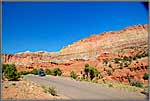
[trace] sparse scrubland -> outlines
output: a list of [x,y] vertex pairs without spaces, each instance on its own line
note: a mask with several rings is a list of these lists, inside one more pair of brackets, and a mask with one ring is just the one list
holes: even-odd
[[[35,83],[31,82],[25,80],[22,75],[32,74],[37,75],[39,71],[43,71],[42,69],[38,70],[35,69],[31,71],[17,71],[15,65],[11,64],[3,64],[2,69],[2,99],[30,99],[52,99],[50,100],[57,99],[66,99],[66,97],[58,96],[56,89],[57,88],[55,88],[51,86],[48,87],[39,85]],[[60,75],[60,69],[54,69],[55,73],[58,75]],[[49,70],[45,71],[49,74]],[[57,71],[59,72],[56,72]]]
[[[126,28],[125,29],[113,32],[105,32],[98,35],[93,35],[87,38],[77,41],[72,44],[65,47],[58,52],[50,53],[52,52],[32,52],[16,54],[3,54],[2,56],[4,64],[2,71],[3,75],[3,80],[16,81],[23,77],[22,75],[32,74],[34,75],[38,75],[39,71],[44,71],[46,75],[59,76],[68,76],[76,80],[81,81],[85,81],[89,82],[98,83],[104,86],[122,89],[126,89],[134,91],[140,91],[144,94],[147,94],[149,74],[148,73],[148,45],[147,41],[148,37],[148,25],[147,24],[143,25],[137,25]],[[46,92],[50,92],[54,90],[50,88],[44,88]],[[12,63],[16,63],[13,66]]]

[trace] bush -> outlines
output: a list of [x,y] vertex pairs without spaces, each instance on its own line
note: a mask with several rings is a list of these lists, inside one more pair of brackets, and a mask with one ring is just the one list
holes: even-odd
[[128,60],[131,62],[133,58],[130,56],[129,56]]
[[113,87],[113,85],[112,84],[108,84],[109,87]]
[[14,64],[3,64],[2,71],[5,78],[6,78],[10,81],[15,81],[19,79],[20,77],[19,73],[18,73],[16,68]]
[[10,64],[3,64],[2,69],[2,73],[4,73],[4,72],[9,65]]
[[43,88],[45,93],[49,93],[54,96],[57,96],[57,91],[56,93],[55,87],[50,86],[48,87],[42,86],[42,88]]
[[41,68],[40,67],[39,72],[43,72],[44,70]]
[[33,69],[31,72],[32,74],[37,75],[38,75],[38,70],[37,69]]
[[112,70],[108,70],[107,73],[109,76],[114,72]]
[[114,59],[115,63],[120,63],[118,62],[122,59],[116,58]]
[[135,56],[134,55],[133,60],[136,60],[138,58]]
[[107,60],[109,59],[105,59],[104,58],[103,63],[107,65],[109,61]]
[[128,63],[126,61],[124,64],[124,67],[128,67]]
[[141,54],[137,54],[136,57],[138,58],[142,58],[142,55]]
[[109,67],[112,68],[112,66],[113,65],[109,64]]
[[129,61],[129,58],[126,56],[124,56],[123,59],[123,61]]
[[85,64],[85,66],[84,70],[85,74],[87,77],[88,79],[89,75],[88,74],[90,70],[90,68],[89,64]]
[[74,79],[78,78],[77,77],[77,76],[76,72],[72,71],[70,74],[70,76]]
[[97,76],[101,73],[95,68],[93,66],[90,70],[90,77],[91,81],[94,77],[99,77]]
[[52,75],[57,76],[57,75],[60,76],[62,75],[62,70],[61,72],[60,68],[54,68],[52,71]]
[[30,74],[30,71],[20,71],[19,74],[21,75],[25,75]]
[[120,66],[121,67],[123,67],[123,63],[121,61]]
[[144,80],[148,80],[149,76],[149,74],[145,73],[143,77]]
[[46,75],[51,75],[52,73],[52,71],[48,69],[45,70]]
[[130,82],[130,85],[133,86],[139,87],[143,87],[143,83],[139,81],[134,81],[134,80]]
[[85,67],[89,67],[89,64],[85,64]]
[[89,76],[91,80],[95,77],[99,77],[100,79],[99,75],[100,73],[96,68],[89,66],[91,65],[85,64],[84,72],[88,80]]

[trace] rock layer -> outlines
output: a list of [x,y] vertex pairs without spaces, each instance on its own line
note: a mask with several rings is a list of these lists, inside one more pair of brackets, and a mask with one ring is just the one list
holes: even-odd
[[[110,69],[111,68],[109,68],[103,64],[104,59],[112,60],[115,58],[121,58],[124,56],[130,56],[132,57],[144,51],[148,51],[148,25],[146,24],[144,25],[136,25],[129,27],[126,28],[122,30],[111,32],[106,32],[99,34],[90,36],[90,37],[80,40],[72,44],[65,47],[58,52],[26,52],[14,54],[2,54],[2,62],[5,64],[15,64],[18,68],[18,70],[30,70],[34,68],[42,68],[46,69],[47,68],[51,69],[56,67],[60,67],[64,72],[65,75],[69,75],[72,70],[77,71],[78,75],[82,75],[80,73],[83,69],[85,64],[88,63],[93,66],[94,66],[99,70],[102,72],[103,76],[105,76],[104,79],[109,80],[116,80],[122,82],[127,83],[126,74],[130,74],[134,76],[134,79],[139,80],[140,80],[145,83],[145,81],[142,81],[142,77],[147,71],[148,64],[147,61],[148,59],[144,57],[144,58],[138,59],[138,61],[142,63],[140,64],[136,63],[137,60],[134,61],[128,67],[128,68],[121,69],[117,69],[118,67],[116,64],[112,63],[112,68],[115,68],[116,70],[115,71],[111,76],[107,75],[106,71]],[[136,66],[132,64],[135,62],[136,65]],[[142,67],[140,66],[144,63]],[[138,70],[136,69],[138,66]],[[106,70],[103,69],[105,68]]]

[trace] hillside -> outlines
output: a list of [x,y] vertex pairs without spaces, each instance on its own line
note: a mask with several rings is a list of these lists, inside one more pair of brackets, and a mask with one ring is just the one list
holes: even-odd
[[[73,43],[73,44],[69,45],[62,49],[58,52],[26,52],[14,54],[2,54],[3,62],[4,64],[8,63],[9,64],[14,64],[17,66],[18,70],[31,70],[34,68],[41,68],[45,69],[47,68],[51,69],[56,67],[60,67],[64,72],[64,75],[69,75],[72,70],[73,70],[78,73],[79,77],[81,75],[80,72],[83,71],[84,65],[87,63],[95,67],[100,71],[103,76],[103,80],[110,81],[114,80],[119,81],[124,83],[128,83],[129,81],[128,76],[130,76],[135,80],[139,80],[147,85],[147,81],[142,80],[143,75],[147,72],[148,66],[148,25],[146,24],[144,25],[136,25],[128,27],[118,31],[110,32],[106,32],[91,36]],[[131,60],[123,60],[126,55],[127,59],[131,58]],[[115,62],[116,58],[119,59],[119,63]],[[108,64],[103,62],[107,60]],[[111,71],[111,75],[107,73]]]

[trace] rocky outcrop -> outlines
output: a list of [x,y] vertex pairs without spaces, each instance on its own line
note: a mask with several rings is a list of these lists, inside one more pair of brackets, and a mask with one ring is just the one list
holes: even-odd
[[[145,81],[142,81],[142,76],[147,72],[148,64],[147,62],[148,58],[144,57],[138,60],[139,64],[134,61],[126,68],[121,69],[117,69],[119,68],[118,64],[113,63],[115,57],[116,58],[123,58],[124,56],[131,57],[135,56],[140,53],[148,51],[148,25],[146,24],[144,25],[137,25],[126,28],[122,30],[111,32],[106,32],[99,34],[93,35],[87,38],[78,41],[72,44],[65,47],[58,52],[46,52],[42,51],[36,52],[25,52],[14,54],[2,54],[2,63],[7,64],[15,64],[18,68],[16,69],[21,70],[33,70],[31,69],[36,68],[51,69],[57,67],[61,68],[64,72],[64,75],[70,75],[70,73],[73,69],[79,75],[81,75],[80,72],[83,71],[84,65],[87,63],[95,67],[100,71],[107,81],[116,80],[124,83],[128,83],[127,75],[131,75],[135,80],[141,80],[141,82],[145,83]],[[104,62],[106,59],[110,61],[111,65],[112,66],[105,65]],[[111,75],[107,75],[107,72],[112,69],[115,71]]]
[[78,41],[64,48],[60,51],[62,55],[63,54],[80,54],[80,55],[85,53],[89,53],[90,56],[90,53],[93,57],[93,53],[95,56],[97,53],[114,52],[115,49],[120,50],[122,48],[129,47],[142,44],[146,44],[148,39],[148,25],[134,25],[136,26],[132,26],[119,31],[109,32],[105,32],[101,34],[95,35],[93,35],[89,37]]
[[61,52],[50,53],[52,52],[26,52],[14,54],[4,54],[3,57],[3,63],[13,63],[19,65],[28,64],[38,62],[46,62],[50,61],[57,62],[67,62],[71,60],[78,59],[88,60],[91,59],[95,59],[103,54],[108,53],[114,53],[126,48],[140,46],[147,45],[148,39],[148,26],[147,24],[145,25],[137,25],[129,27],[119,31],[110,32],[106,32],[99,34],[90,36],[90,37],[80,40],[72,44],[67,46],[64,48],[59,51]]

